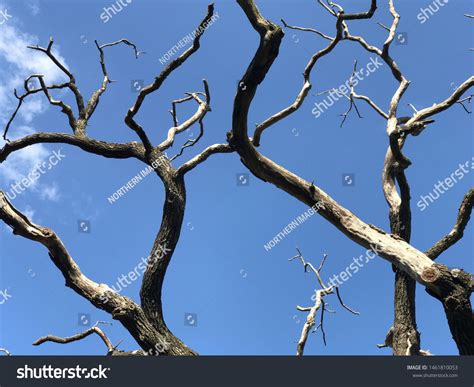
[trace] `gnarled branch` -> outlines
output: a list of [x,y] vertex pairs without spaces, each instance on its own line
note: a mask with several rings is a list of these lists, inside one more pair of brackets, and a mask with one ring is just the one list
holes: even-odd
[[[259,84],[263,81],[278,54],[283,33],[279,27],[263,17],[253,1],[238,0],[239,4],[248,17],[249,21],[260,36],[260,44],[242,80],[246,86],[246,90],[238,90],[234,100],[232,130],[228,135],[229,144],[239,153],[244,164],[260,179],[270,182],[306,204],[311,206],[318,202],[324,203],[324,207],[318,213],[327,219],[348,237],[366,248],[376,245],[378,254],[399,268],[428,289],[430,293],[443,303],[450,327],[461,354],[474,353],[474,347],[470,338],[474,336],[474,326],[469,298],[471,293],[470,274],[461,271],[454,273],[444,266],[435,264],[431,259],[396,235],[389,235],[378,229],[374,229],[343,207],[318,187],[306,181],[270,160],[258,152],[248,138],[248,113]],[[388,128],[397,123],[396,108],[405,88],[403,75],[395,73],[397,68],[393,61],[390,65],[394,74],[399,76],[400,86],[393,98]],[[462,327],[468,327],[469,334],[466,340]],[[448,307],[448,302],[453,302],[456,306],[455,311],[452,304]],[[457,296],[454,301],[452,297],[455,293]],[[455,322],[458,318],[462,322]]]
[[130,299],[115,292],[105,284],[99,284],[93,281],[83,274],[79,267],[67,250],[60,238],[51,229],[34,224],[10,203],[4,193],[0,191],[0,219],[12,228],[14,234],[39,243],[46,247],[49,253],[49,257],[62,274],[67,286],[86,299],[96,307],[109,313],[114,319],[119,320],[144,350],[154,354],[156,343],[165,340],[174,344],[167,347],[164,353],[171,354],[196,354],[190,350],[169,332],[157,331],[148,319],[140,306]]

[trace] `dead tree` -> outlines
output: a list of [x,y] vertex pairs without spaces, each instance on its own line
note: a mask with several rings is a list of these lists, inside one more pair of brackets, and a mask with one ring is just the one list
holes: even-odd
[[[0,151],[0,164],[11,154],[34,144],[63,143],[103,157],[118,159],[134,158],[151,167],[164,184],[166,195],[163,208],[162,222],[151,250],[151,257],[160,256],[164,245],[166,253],[147,266],[140,291],[140,305],[85,276],[56,233],[48,228],[34,224],[8,201],[4,193],[0,191],[0,218],[13,229],[15,234],[40,243],[46,247],[50,258],[66,280],[66,285],[123,325],[141,348],[131,354],[195,355],[195,351],[189,348],[170,331],[164,322],[161,295],[165,274],[180,236],[186,201],[185,175],[213,154],[237,151],[243,163],[255,176],[274,185],[309,206],[324,204],[317,212],[354,242],[366,248],[377,246],[378,254],[395,267],[395,316],[390,342],[396,355],[420,354],[420,346],[415,315],[415,283],[424,286],[429,294],[441,302],[453,337],[461,355],[474,355],[474,326],[470,297],[474,287],[471,274],[435,262],[436,258],[461,238],[471,214],[474,192],[471,188],[461,204],[454,229],[425,253],[410,244],[411,219],[409,185],[404,172],[412,162],[401,152],[409,136],[418,136],[433,122],[431,118],[457,104],[471,100],[462,96],[474,85],[474,76],[470,77],[443,101],[415,112],[413,116],[403,121],[397,114],[399,103],[410,84],[390,53],[400,19],[393,0],[388,0],[393,21],[390,27],[382,26],[389,32],[381,49],[370,44],[361,36],[351,35],[348,22],[371,19],[377,10],[377,0],[371,0],[369,11],[347,15],[341,6],[330,1],[318,0],[323,9],[335,22],[334,36],[330,36],[312,28],[294,27],[283,22],[285,27],[313,32],[329,44],[311,57],[303,73],[303,85],[294,102],[257,125],[251,137],[248,132],[248,114],[257,89],[277,58],[284,33],[281,27],[265,18],[252,0],[236,0],[260,38],[258,48],[239,84],[234,101],[231,130],[227,136],[228,143],[212,145],[177,168],[170,163],[204,135],[204,118],[210,110],[211,95],[208,83],[204,81],[204,92],[187,93],[186,97],[173,101],[171,110],[173,122],[166,139],[159,145],[152,144],[145,129],[136,121],[136,117],[148,95],[159,90],[170,74],[199,49],[204,27],[213,16],[214,6],[209,4],[207,14],[198,27],[192,46],[168,64],[152,83],[141,89],[134,104],[125,115],[125,123],[139,138],[140,142],[116,143],[96,140],[87,133],[88,122],[111,82],[105,64],[105,49],[121,44],[131,46],[137,58],[140,53],[134,44],[125,39],[101,45],[96,42],[104,78],[100,86],[86,103],[71,72],[53,54],[53,40],[45,47],[29,47],[45,54],[69,78],[66,83],[49,85],[42,74],[33,74],[25,80],[23,94],[15,93],[18,104],[2,135],[8,141]],[[263,132],[301,108],[312,86],[310,79],[313,69],[321,58],[328,56],[341,41],[351,41],[380,58],[386,63],[398,84],[387,110],[381,108],[369,97],[357,94],[352,84],[348,108],[343,123],[353,108],[359,113],[355,100],[362,100],[378,113],[386,123],[388,148],[383,166],[383,190],[389,206],[390,232],[367,223],[342,206],[326,192],[269,159],[258,151]],[[72,133],[37,133],[12,141],[7,138],[12,122],[27,97],[42,92],[51,105],[59,107],[66,117]],[[196,139],[187,141],[176,156],[169,158],[164,154],[172,145],[176,136],[195,124],[199,125],[200,132]],[[94,333],[99,335],[107,346],[109,355],[117,349],[95,328],[68,338],[48,336],[35,344],[48,341],[65,343],[85,338]],[[197,105],[196,113],[179,125],[175,105],[194,101]],[[73,108],[62,101],[54,99],[51,92],[58,89],[70,90],[77,105]]]
[[314,295],[315,304],[311,307],[306,307],[296,306],[299,311],[308,313],[305,324],[303,326],[300,338],[297,345],[297,356],[301,356],[303,355],[308,336],[315,323],[316,314],[320,309],[320,322],[312,332],[314,333],[320,329],[322,333],[324,343],[326,346],[326,336],[324,328],[324,319],[325,313],[335,313],[335,312],[327,308],[328,304],[325,300],[325,297],[335,293],[341,306],[350,312],[359,316],[359,312],[353,310],[343,303],[338,285],[325,285],[321,276],[321,272],[328,256],[325,254],[317,270],[311,263],[306,261],[300,250],[297,248],[297,255],[289,259],[291,261],[297,259],[301,261],[305,273],[310,271],[315,274],[317,282],[321,289],[317,290]]
[[[462,97],[474,84],[474,76],[470,77],[443,101],[420,110],[403,122],[396,116],[399,103],[410,84],[391,55],[390,48],[395,37],[400,17],[395,8],[393,0],[388,1],[393,21],[390,27],[382,26],[389,32],[382,48],[371,45],[361,36],[351,35],[348,23],[357,20],[367,20],[372,18],[377,8],[377,0],[371,0],[369,11],[347,14],[341,6],[330,1],[318,0],[320,4],[335,21],[335,36],[330,36],[314,29],[288,26],[285,22],[286,27],[314,32],[321,38],[328,40],[329,44],[311,57],[303,73],[303,86],[292,104],[256,125],[253,135],[249,136],[248,115],[258,87],[264,80],[273,63],[277,59],[284,34],[282,28],[262,15],[253,0],[237,0],[260,39],[260,43],[241,81],[246,87],[237,89],[232,118],[232,129],[228,134],[228,141],[239,154],[244,165],[257,177],[276,186],[307,205],[312,206],[319,202],[325,204],[318,213],[340,230],[344,235],[365,248],[376,245],[380,256],[395,266],[396,273],[395,284],[395,315],[393,331],[393,351],[397,355],[418,354],[420,346],[415,316],[415,281],[425,287],[428,293],[440,301],[444,309],[451,333],[461,355],[474,355],[474,324],[470,299],[474,286],[471,275],[463,270],[451,269],[444,265],[435,263],[434,259],[460,239],[469,219],[473,203],[473,189],[467,193],[459,211],[454,229],[425,253],[412,246],[409,242],[411,225],[409,185],[404,172],[412,163],[401,151],[409,135],[418,136],[431,122],[430,118],[463,101]],[[388,148],[383,166],[383,190],[390,209],[390,233],[366,223],[340,204],[319,187],[305,180],[261,154],[258,150],[263,132],[300,108],[312,87],[310,79],[311,73],[319,59],[329,54],[341,41],[351,41],[359,44],[361,48],[380,57],[388,66],[398,84],[387,112],[366,96],[359,96],[351,89],[349,112],[357,98],[363,100],[386,121]]]
[[[124,44],[133,48],[136,58],[140,54],[134,44],[125,39],[101,45],[96,42],[103,76],[102,84],[86,103],[79,89],[74,74],[58,60],[53,51],[53,40],[45,47],[34,46],[29,48],[44,53],[67,76],[68,81],[59,85],[48,85],[42,74],[34,74],[25,80],[23,94],[14,93],[18,100],[18,105],[4,131],[5,145],[0,151],[0,163],[4,161],[13,153],[34,144],[61,143],[72,145],[92,154],[115,159],[137,159],[151,167],[163,183],[165,190],[162,221],[149,257],[160,257],[149,261],[142,282],[140,294],[141,304],[137,304],[130,299],[115,292],[105,284],[100,284],[87,277],[81,270],[57,234],[52,229],[34,224],[23,214],[11,204],[4,193],[0,191],[0,218],[13,229],[13,233],[46,246],[51,260],[64,277],[67,286],[99,308],[107,312],[125,327],[141,348],[137,353],[173,355],[197,355],[195,351],[189,348],[170,331],[164,321],[161,300],[162,287],[167,268],[179,239],[184,215],[186,199],[185,175],[214,154],[230,152],[231,148],[226,144],[214,144],[179,167],[174,167],[164,153],[173,145],[175,137],[193,125],[199,125],[200,134],[196,139],[187,141],[178,155],[182,155],[184,149],[195,144],[204,134],[204,118],[210,110],[211,96],[208,83],[204,80],[204,92],[186,92],[186,97],[173,102],[172,116],[173,124],[164,140],[158,145],[152,144],[145,130],[135,119],[148,95],[158,91],[171,73],[177,69],[200,48],[200,40],[205,30],[204,26],[213,18],[214,6],[209,4],[206,16],[199,25],[192,45],[176,59],[170,62],[151,84],[141,89],[134,104],[125,115],[125,123],[139,138],[140,142],[114,143],[96,140],[87,133],[87,124],[111,82],[105,62],[105,51],[108,47]],[[58,106],[66,116],[72,133],[37,133],[12,141],[7,140],[8,130],[24,100],[30,96],[42,92],[51,105]],[[181,123],[177,122],[176,103],[196,102],[196,113]],[[53,99],[51,91],[57,89],[66,89],[73,93],[77,110],[77,117],[73,108],[62,101]],[[83,338],[93,333],[99,334],[106,344],[110,354],[113,348],[100,332],[97,326],[81,335],[62,340],[68,342]],[[35,344],[47,341],[62,342],[50,336],[39,340]],[[38,85],[32,87],[32,81]]]

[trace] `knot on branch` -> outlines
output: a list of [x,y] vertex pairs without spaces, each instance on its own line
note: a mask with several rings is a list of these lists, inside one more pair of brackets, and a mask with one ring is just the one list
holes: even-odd
[[432,266],[424,270],[421,276],[424,281],[429,283],[433,283],[438,279],[440,275],[440,271],[434,266]]
[[473,279],[471,274],[461,269],[456,268],[451,270],[446,265],[435,264],[431,267],[426,269],[422,274],[422,279],[431,285],[428,292],[436,298],[443,302],[446,308],[451,309],[455,303],[459,303],[459,300],[468,300],[473,290]]
[[54,232],[50,229],[46,227],[43,227],[41,230],[42,234],[46,237],[52,237],[54,234]]
[[396,174],[398,174],[402,172],[409,167],[412,163],[406,156],[402,155],[401,158],[394,162],[392,165],[393,172]]

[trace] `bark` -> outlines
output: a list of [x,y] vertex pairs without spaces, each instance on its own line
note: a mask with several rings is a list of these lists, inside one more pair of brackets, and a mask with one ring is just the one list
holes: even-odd
[[437,264],[435,265],[437,272],[433,272],[434,277],[443,278],[440,292],[436,293],[427,288],[427,292],[442,302],[452,336],[458,347],[460,355],[474,355],[474,319],[470,297],[474,287],[474,282],[471,275],[461,270],[449,270],[446,266]]
[[115,292],[106,285],[96,283],[83,274],[57,235],[50,229],[33,224],[22,214],[13,207],[4,194],[0,191],[0,218],[13,229],[14,235],[19,235],[31,240],[39,242],[47,248],[52,261],[64,277],[66,286],[91,302],[94,306],[111,314],[112,318],[120,321],[144,350],[153,352],[157,343],[162,343],[163,339],[146,317],[142,309],[130,299]]
[[[198,138],[181,148],[193,146],[204,133],[203,118],[210,109],[210,94],[207,81],[203,80],[206,93],[188,93],[183,102],[192,98],[200,105],[197,113],[178,127],[175,111],[173,117],[176,126],[169,130],[167,140],[155,147],[142,127],[135,119],[147,96],[157,91],[172,72],[178,68],[200,48],[200,40],[214,12],[214,5],[209,4],[206,15],[199,25],[191,47],[169,63],[159,75],[155,77],[153,83],[141,89],[133,106],[127,112],[124,123],[138,135],[142,142],[113,143],[92,139],[86,133],[86,127],[110,81],[105,62],[104,48],[122,44],[132,46],[137,58],[140,53],[135,45],[126,39],[101,45],[95,42],[99,51],[103,80],[86,105],[76,85],[75,77],[54,55],[51,50],[53,43],[52,38],[46,48],[35,46],[30,48],[43,52],[69,78],[69,82],[59,85],[46,85],[41,74],[31,76],[25,80],[25,93],[20,96],[15,92],[19,102],[4,131],[4,139],[25,98],[43,91],[51,104],[60,107],[68,119],[74,134],[58,133],[36,133],[14,141],[8,141],[0,151],[0,164],[14,152],[35,144],[46,143],[62,143],[78,147],[87,152],[110,158],[122,159],[135,158],[153,168],[164,184],[166,195],[161,226],[151,252],[141,289],[141,306],[115,292],[106,285],[96,283],[84,275],[57,235],[50,229],[33,224],[28,218],[11,205],[4,193],[0,191],[0,218],[19,235],[42,244],[47,248],[51,259],[64,276],[67,286],[99,308],[109,313],[127,329],[143,350],[124,352],[112,347],[109,341],[105,340],[110,355],[153,355],[157,354],[172,355],[194,355],[198,354],[171,333],[164,320],[161,299],[164,277],[179,238],[184,215],[186,196],[183,176],[213,154],[233,152],[228,144],[218,144],[207,147],[204,151],[183,164],[181,168],[175,169],[163,152],[172,145],[175,136],[199,121],[201,134]],[[69,88],[75,96],[78,114],[76,119],[72,108],[60,100],[53,100],[49,90]],[[64,339],[53,336],[47,336],[40,340],[63,343],[81,339],[95,332],[105,339],[96,328],[85,333]],[[32,77],[37,78],[41,85],[40,89],[29,89],[28,82]],[[205,101],[201,100],[200,95],[205,95]]]
[[[441,272],[431,259],[396,235],[390,235],[379,229],[364,222],[342,206],[321,189],[287,170],[259,153],[250,141],[248,134],[248,115],[251,104],[259,85],[264,79],[278,55],[283,33],[280,27],[265,19],[252,1],[237,0],[239,4],[248,17],[249,21],[260,36],[259,46],[241,81],[246,85],[245,90],[238,88],[234,101],[234,107],[232,119],[232,130],[228,135],[228,141],[239,154],[244,165],[257,177],[278,187],[309,206],[323,203],[324,207],[320,209],[319,213],[352,240],[366,248],[377,246],[378,255],[390,262],[442,299],[459,293],[462,288],[465,296],[473,291],[466,283],[459,283],[457,287],[452,286],[451,273],[448,269]],[[464,336],[452,334],[462,354],[471,350],[470,345],[462,342]],[[339,29],[346,15],[342,13],[337,16]],[[397,101],[403,93],[404,88],[399,88],[396,97]],[[446,310],[448,321],[452,318],[452,311]],[[468,297],[463,304],[466,309],[470,305]],[[467,273],[460,271],[459,275],[470,276]]]
[[[394,322],[392,330],[392,349],[394,355],[420,355],[420,335],[417,329],[416,318],[416,283],[414,279],[410,278],[406,273],[394,266],[395,278],[394,305]],[[395,235],[399,236],[409,243],[411,236],[411,223],[410,188],[403,169],[401,169],[393,157],[391,148],[388,148],[384,164],[383,179],[383,189],[385,197],[390,208],[389,215],[391,232]],[[400,190],[400,194],[397,192],[395,182],[397,182]],[[402,138],[400,147],[402,147],[404,141]]]
[[161,158],[161,154],[158,151],[151,160],[156,162],[161,161],[163,167],[156,171],[165,184],[166,195],[163,210],[162,220],[159,231],[155,239],[147,268],[144,274],[140,294],[142,308],[145,314],[154,327],[171,345],[174,355],[197,355],[197,353],[189,348],[169,331],[165,323],[163,316],[163,312],[161,299],[163,283],[167,268],[170,262],[179,239],[184,217],[186,198],[186,193],[183,175],[177,174],[172,168],[168,161]]

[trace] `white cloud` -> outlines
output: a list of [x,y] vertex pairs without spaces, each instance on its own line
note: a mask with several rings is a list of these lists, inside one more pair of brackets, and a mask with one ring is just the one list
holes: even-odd
[[[9,156],[7,160],[2,163],[0,167],[0,176],[6,183],[13,183],[20,180],[36,167],[41,162],[46,158],[49,153],[45,146],[38,143],[37,145],[33,145],[19,151],[15,152]],[[23,137],[31,134],[35,132],[31,127],[25,126],[20,126],[16,128],[13,139]],[[5,142],[2,137],[0,140],[0,147],[4,146]]]
[[[27,48],[28,45],[35,45],[40,43],[37,37],[23,32],[11,23],[3,25],[0,29],[0,99],[3,108],[0,113],[0,122],[6,123],[17,103],[16,99],[13,95],[13,91],[16,87],[20,95],[24,92],[23,85],[24,79],[33,74],[43,74],[47,84],[62,82],[66,80],[65,74],[43,53]],[[44,95],[38,94],[28,98],[20,111],[19,115],[28,122],[32,121],[34,115],[44,112],[48,105]],[[60,62],[64,63],[64,59],[57,53],[57,47],[53,46],[53,51]],[[42,42],[43,46],[49,42]]]
[[[35,45],[39,43],[38,37],[20,31],[14,25],[4,24],[0,30],[0,57],[26,75],[41,73],[50,81],[56,81],[63,78],[64,76],[60,69],[43,53],[27,48],[28,45]],[[55,54],[60,61],[65,62],[57,52]],[[57,46],[52,49],[57,51]],[[49,42],[43,42],[45,45]]]
[[[3,134],[3,130],[8,120],[16,107],[18,102],[13,93],[14,88],[18,89],[18,94],[22,94],[24,90],[23,85],[24,79],[33,74],[43,74],[47,84],[64,82],[67,76],[43,53],[26,48],[27,46],[39,44],[44,47],[48,42],[39,42],[38,37],[22,31],[17,25],[15,17],[0,27],[0,134]],[[0,165],[0,182],[10,184],[19,181],[31,171],[48,156],[49,152],[44,145],[38,144],[13,153],[7,160]],[[39,93],[26,99],[8,133],[9,140],[16,139],[34,133],[33,123],[36,116],[46,111],[50,105],[43,94]],[[46,186],[38,184],[34,190],[40,194],[41,198],[51,200],[56,200],[60,197],[57,186]],[[27,5],[33,14],[39,12],[39,3],[35,0],[30,0]],[[59,53],[56,45],[53,45],[53,52],[60,62],[67,65]],[[0,147],[4,147],[5,141],[0,137]]]
[[45,184],[39,187],[40,197],[43,200],[49,200],[55,202],[59,201],[59,200],[61,196],[59,192],[59,189],[56,183],[51,184],[53,185],[47,185]]
[[26,4],[32,16],[37,16],[40,12],[39,0],[29,0]]

